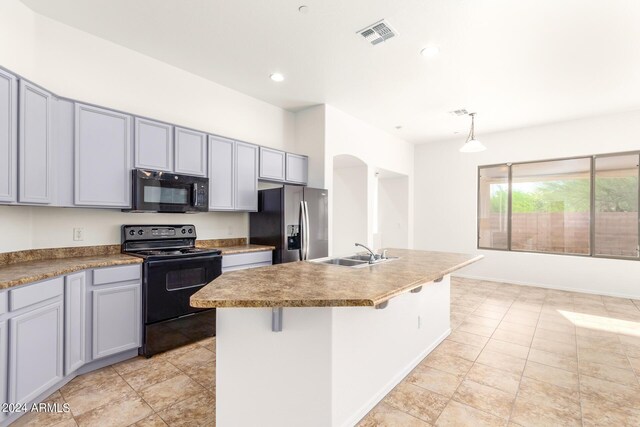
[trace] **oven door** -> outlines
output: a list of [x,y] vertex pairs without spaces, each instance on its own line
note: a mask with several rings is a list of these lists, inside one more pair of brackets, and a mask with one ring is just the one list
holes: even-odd
[[208,180],[204,178],[172,174],[155,171],[139,170],[133,170],[133,210],[140,211],[167,212],[183,212],[206,211],[208,207]]
[[192,308],[189,303],[190,296],[213,280],[221,274],[221,263],[222,257],[218,255],[204,255],[167,259],[151,260],[144,263],[143,306],[145,324],[149,324],[183,316],[187,314],[203,311],[203,309]]

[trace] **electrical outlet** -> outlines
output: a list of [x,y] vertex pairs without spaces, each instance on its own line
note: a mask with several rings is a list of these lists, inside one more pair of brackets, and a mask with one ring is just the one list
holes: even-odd
[[73,240],[76,241],[83,241],[84,239],[84,229],[82,228],[74,228],[73,231]]

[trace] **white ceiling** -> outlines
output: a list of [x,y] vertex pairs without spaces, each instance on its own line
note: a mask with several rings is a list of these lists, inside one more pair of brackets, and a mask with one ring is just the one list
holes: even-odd
[[[37,12],[283,108],[294,110],[324,102],[416,144],[455,136],[463,141],[468,130],[468,117],[453,117],[447,112],[461,107],[478,113],[476,124],[478,137],[487,132],[640,108],[640,0],[268,0],[21,0]],[[356,35],[356,31],[385,17],[400,35],[374,48]],[[429,60],[418,54],[421,48],[432,43],[439,46],[441,54]],[[268,76],[277,70],[286,76],[284,83],[273,83]],[[297,12],[301,4],[310,6],[307,15]]]

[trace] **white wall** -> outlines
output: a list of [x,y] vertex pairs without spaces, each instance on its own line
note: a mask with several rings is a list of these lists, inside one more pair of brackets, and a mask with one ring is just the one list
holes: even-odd
[[325,188],[325,112],[326,106],[322,104],[299,111],[295,113],[295,152],[309,156],[309,167],[308,186],[318,188]]
[[408,248],[408,219],[409,215],[408,208],[409,195],[408,190],[408,177],[387,177],[378,179],[378,228],[377,232],[380,240],[380,246],[384,248]]
[[[413,195],[414,146],[407,142],[397,137],[373,127],[327,104],[325,110],[325,187],[330,190],[330,203],[333,207],[333,197],[331,189],[333,188],[333,161],[336,156],[343,155],[351,155],[363,161],[368,166],[367,179],[367,241],[363,243],[373,246],[374,242],[374,218],[377,213],[377,183],[375,179],[375,170],[382,169],[408,176],[409,195]],[[408,246],[412,248],[413,234],[413,197],[409,197],[408,204],[409,217],[408,222]],[[338,205],[336,209],[332,208],[333,215],[351,215],[348,211],[341,212]],[[329,225],[330,235],[336,236],[332,232],[333,220],[331,215]],[[339,254],[333,248],[330,241],[330,254]]]
[[[0,65],[13,71],[45,87],[59,95],[105,106],[267,146],[294,151],[294,114],[123,47],[36,14],[17,0],[1,0],[0,5]],[[246,236],[248,231],[247,213],[212,213],[189,216],[151,216],[121,213],[117,211],[29,207],[0,207],[0,222],[5,230],[10,229],[13,237],[0,239],[0,251],[18,250],[33,247],[63,246],[118,243],[120,238],[116,226],[129,222],[194,222],[202,238],[220,238],[229,236],[230,230],[233,237]],[[75,226],[85,226],[85,242],[73,242],[71,229]]]
[[[247,236],[248,227],[246,214],[218,212],[179,215],[175,214],[125,213],[115,210],[74,208],[30,207],[18,206],[0,206],[0,223],[9,225],[7,230],[9,234],[0,238],[0,252],[55,247],[85,246],[111,244],[120,244],[120,227],[124,224],[173,224],[177,223],[194,224],[199,238],[226,238]],[[73,230],[76,226],[84,229],[84,241],[73,241]]]
[[332,239],[333,255],[348,255],[360,250],[353,245],[357,242],[367,245],[368,239],[368,199],[367,182],[368,170],[367,166],[363,163],[359,166],[335,168],[333,172],[333,202],[331,211],[333,215]]
[[640,297],[640,262],[570,256],[476,250],[476,211],[477,169],[478,165],[535,160],[635,150],[640,149],[640,111],[628,113],[597,117],[478,136],[488,149],[483,153],[465,154],[458,151],[464,140],[449,140],[417,146],[415,156],[415,233],[414,244],[416,248],[423,249],[483,254],[485,259],[464,269],[461,274],[472,277],[619,296]]

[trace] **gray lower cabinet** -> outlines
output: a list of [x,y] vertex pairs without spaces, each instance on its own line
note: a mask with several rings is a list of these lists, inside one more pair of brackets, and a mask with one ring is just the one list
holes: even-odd
[[124,351],[141,347],[141,283],[130,284],[102,285],[92,291],[92,352],[93,360]]
[[52,114],[54,99],[52,94],[24,80],[20,80],[19,85],[20,89],[19,118],[19,170],[18,201],[22,203],[47,204],[52,203],[52,185],[53,179],[52,166],[52,153],[53,149],[52,136]]
[[222,271],[223,273],[236,270],[246,269],[272,265],[273,251],[262,251],[227,255],[223,255],[222,260]]
[[173,168],[174,143],[173,126],[163,123],[136,117],[134,127],[135,167],[138,168],[158,170],[172,172]]
[[63,302],[61,298],[35,309],[25,309],[23,313],[9,318],[9,362],[8,401],[14,403],[27,403],[54,385],[63,378]]
[[259,178],[264,180],[277,181],[285,181],[285,152],[278,150],[263,147],[259,147]]
[[300,155],[290,153],[286,153],[286,181],[291,183],[306,184],[308,180],[308,157]]
[[174,169],[175,173],[200,176],[207,176],[207,135],[203,133],[178,127],[175,127],[175,164]]
[[111,207],[126,208],[131,206],[131,116],[109,110],[81,104],[76,104],[75,113],[75,167],[74,184],[75,205],[80,206]]
[[18,134],[17,130],[18,126],[18,89],[16,77],[0,69],[0,202],[7,203],[12,203],[17,201],[17,184]]
[[243,211],[257,211],[258,195],[258,146],[242,142],[237,141],[235,152],[235,209]]
[[234,172],[235,166],[235,141],[221,137],[209,136],[209,210],[235,210]]
[[65,337],[64,341],[65,357],[65,376],[75,371],[86,363],[85,351],[86,347],[86,274],[84,271],[66,276],[64,293],[65,297]]

